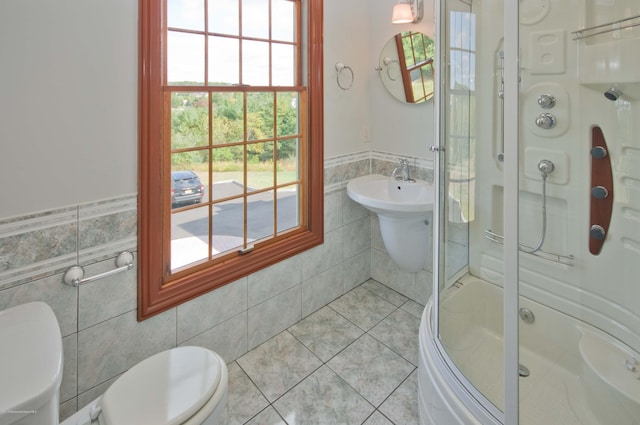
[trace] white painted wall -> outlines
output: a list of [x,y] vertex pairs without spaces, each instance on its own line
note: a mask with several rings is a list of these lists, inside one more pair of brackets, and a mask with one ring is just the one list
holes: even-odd
[[[137,2],[130,0],[2,0],[0,4],[0,167],[0,179],[3,183],[0,217],[8,217],[120,196],[137,192]],[[391,25],[390,20],[394,0],[373,3],[365,0],[325,0],[325,158],[373,149],[407,155],[424,156],[433,133],[433,105],[403,105],[386,92],[375,70],[380,50],[395,32],[415,28],[433,35],[432,5],[426,4],[426,18],[418,25]],[[335,62],[342,62],[351,67],[355,75],[353,88],[342,91],[336,84]],[[362,141],[364,127],[369,127],[371,143]]]
[[411,156],[429,157],[433,155],[428,150],[434,139],[434,101],[429,101],[423,104],[411,105],[400,102],[390,95],[384,87],[375,68],[379,63],[380,54],[387,41],[400,31],[419,31],[434,37],[434,0],[428,0],[424,2],[425,15],[421,23],[395,25],[391,23],[392,8],[396,1],[389,1],[369,9],[371,24],[370,42],[372,47],[369,53],[369,61],[367,71],[370,79],[371,125],[371,149]]
[[0,181],[4,182],[0,204],[0,218],[129,194],[137,192],[137,2],[129,0],[55,0],[3,0],[0,5]]

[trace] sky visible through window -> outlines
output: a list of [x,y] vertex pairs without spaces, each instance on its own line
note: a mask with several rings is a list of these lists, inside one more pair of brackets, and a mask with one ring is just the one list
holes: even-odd
[[[205,1],[208,9],[208,43],[209,71],[206,80],[210,83],[226,85],[241,84],[257,86],[269,86],[269,39],[277,42],[271,44],[272,64],[272,86],[295,86],[294,65],[295,61],[294,32],[295,18],[294,14],[295,4],[289,0],[206,0],[167,0],[169,28],[182,29],[190,32],[169,31],[167,44],[168,50],[168,82],[191,82],[203,85],[205,78],[205,35],[192,33],[205,31]],[[271,3],[272,23],[269,22],[269,3]],[[239,70],[240,59],[243,64],[241,81]],[[240,35],[252,40],[239,40]],[[240,7],[243,15],[240,23]]]

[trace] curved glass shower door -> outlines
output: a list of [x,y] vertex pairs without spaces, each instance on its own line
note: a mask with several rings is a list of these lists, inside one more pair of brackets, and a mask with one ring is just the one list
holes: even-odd
[[438,249],[434,257],[436,345],[449,369],[468,397],[463,401],[478,421],[470,423],[521,425],[640,425],[640,198],[640,31],[640,3],[636,0],[443,0],[438,5],[439,103],[437,160],[438,210],[434,217],[434,234]]
[[440,3],[440,56],[441,76],[439,97],[440,107],[439,128],[441,149],[438,158],[439,215],[436,221],[439,245],[437,262],[438,308],[437,321],[439,340],[459,380],[463,382],[475,399],[482,400],[494,417],[501,418],[504,405],[503,377],[502,294],[496,290],[502,283],[502,247],[495,245],[483,237],[482,229],[491,229],[502,235],[501,213],[494,204],[496,196],[502,204],[502,164],[495,159],[503,152],[495,149],[502,144],[501,116],[502,66],[500,56],[501,24],[488,26],[481,21],[491,12],[500,19],[502,5],[453,0]]

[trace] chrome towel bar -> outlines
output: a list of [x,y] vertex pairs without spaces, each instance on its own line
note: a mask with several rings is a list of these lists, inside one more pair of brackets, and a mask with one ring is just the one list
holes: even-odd
[[123,251],[115,258],[115,264],[117,268],[90,277],[84,278],[84,271],[83,267],[76,265],[69,268],[65,273],[63,279],[65,284],[75,287],[122,272],[133,269],[134,265],[133,260],[133,254],[127,251]]
[[[563,255],[549,252],[541,250],[534,252],[530,252],[522,251],[524,252],[538,257],[543,259],[565,265],[572,266],[575,259],[574,255]],[[503,236],[496,233],[491,230],[484,230],[484,237],[489,240],[495,243],[499,244],[503,244]],[[526,248],[532,248],[525,245],[520,246]]]
[[574,36],[573,40],[578,40],[616,31],[628,29],[640,26],[640,21],[632,22],[632,21],[640,19],[640,15],[635,15],[635,16],[624,18],[608,23],[594,26],[570,33]]

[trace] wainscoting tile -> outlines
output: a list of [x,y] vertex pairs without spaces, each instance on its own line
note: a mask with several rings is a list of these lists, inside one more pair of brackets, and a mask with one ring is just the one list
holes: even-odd
[[369,216],[370,214],[369,210],[368,210],[360,204],[352,200],[348,195],[346,189],[345,189],[342,196],[343,202],[343,225]]
[[[85,329],[96,324],[135,309],[137,305],[137,266],[133,269],[79,286],[79,311],[78,326],[80,330]],[[114,258],[85,266],[85,276],[93,276],[111,270],[116,267]],[[135,257],[134,264],[138,264]]]
[[177,307],[177,335],[179,344],[233,317],[242,312],[247,310],[247,278],[243,278],[205,294],[193,300],[187,302]]
[[172,309],[141,322],[137,322],[137,311],[132,311],[79,332],[78,337],[78,392],[83,392],[127,370],[147,357],[175,346],[176,342],[176,309]]
[[192,345],[205,347],[219,354],[228,363],[236,359],[247,352],[247,312],[242,312],[236,316],[180,344],[182,346],[190,346]]
[[343,209],[342,200],[342,191],[338,191],[324,196],[324,229],[325,233],[336,229],[342,226]]
[[305,252],[300,255],[302,262],[302,279],[303,281],[313,277],[341,263],[342,261],[342,227],[324,234],[324,244],[313,248]]
[[363,218],[345,225],[343,228],[343,253],[344,259],[349,258],[358,253],[362,252],[371,247],[371,226],[369,217],[365,217]]
[[371,249],[368,249],[350,258],[346,259],[342,264],[342,271],[344,278],[344,291],[345,293],[359,285],[371,277]]
[[287,328],[301,319],[301,285],[296,286],[248,310],[248,347],[250,350]]
[[106,390],[122,375],[118,373],[118,375],[86,391],[79,394],[78,397],[78,411],[84,407],[106,392]]
[[411,298],[417,302],[422,304],[421,309],[422,310],[428,301],[433,291],[433,276],[432,272],[424,270],[420,270],[416,275],[416,290],[415,294]]
[[79,208],[79,226],[78,237],[80,251],[88,248],[93,249],[102,245],[107,245],[115,241],[126,239],[135,238],[137,234],[137,213],[136,196],[130,196],[117,199],[82,205]]
[[371,248],[379,250],[386,253],[386,249],[383,242],[380,228],[379,219],[377,215],[373,214],[370,216],[371,226]]
[[49,277],[0,291],[0,311],[10,307],[34,301],[41,301],[47,303],[53,310],[59,323],[63,337],[71,334],[77,331],[77,309],[78,289],[62,283],[62,275],[49,276]]
[[60,389],[60,401],[65,402],[76,397],[77,395],[77,363],[78,359],[77,350],[77,334],[74,333],[62,339],[63,347],[63,377]]
[[343,267],[339,265],[316,276],[306,281],[301,284],[302,298],[302,317],[307,316],[340,296],[344,293],[344,280]]
[[285,418],[290,425],[344,424],[361,424],[375,409],[359,394],[334,372],[327,367],[323,366],[273,404],[281,416]]
[[387,253],[376,249],[372,249],[371,277],[396,291],[412,299],[416,291],[416,273],[407,272],[399,268]]
[[248,306],[252,307],[301,283],[301,260],[299,256],[294,257],[283,261],[253,274],[248,277]]
[[59,272],[72,261],[76,259],[77,245],[77,208],[65,208],[13,219],[0,220],[0,288],[6,288]]
[[69,400],[64,402],[59,405],[59,421],[61,422],[74,414],[77,410],[77,398],[73,398]]
[[401,306],[407,301],[407,297],[391,289],[377,281],[373,279],[369,279],[361,285],[376,295],[384,299],[392,304],[397,307]]

